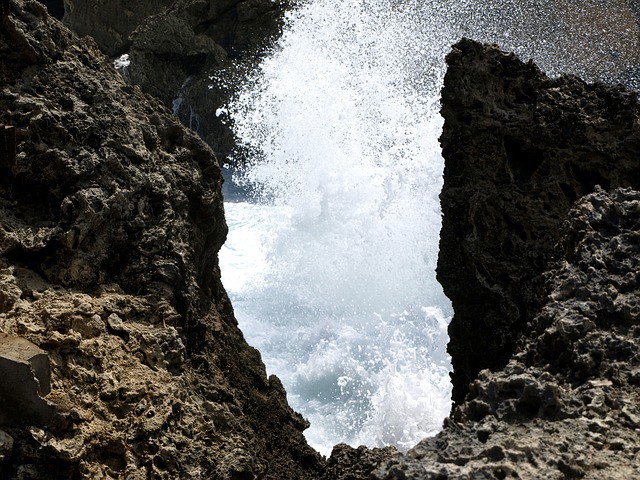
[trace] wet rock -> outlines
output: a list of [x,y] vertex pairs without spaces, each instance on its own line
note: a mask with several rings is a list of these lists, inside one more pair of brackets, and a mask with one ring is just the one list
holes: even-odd
[[167,0],[161,0],[153,2],[133,2],[100,0],[88,1],[64,0],[64,24],[81,36],[89,35],[93,37],[102,51],[111,56],[117,56],[126,52],[130,47],[129,35],[147,18],[174,2]]
[[224,161],[233,147],[233,138],[230,129],[216,113],[227,102],[235,85],[241,81],[244,73],[280,33],[284,14],[293,4],[288,0],[207,0],[155,1],[131,2],[95,0],[86,1],[65,0],[65,23],[78,34],[93,36],[102,50],[113,57],[128,52],[130,64],[125,72],[127,80],[142,87],[144,91],[158,97],[191,129],[199,133]]
[[285,11],[291,8],[291,2],[287,0],[272,1],[268,0],[233,0],[221,3],[216,1],[184,0],[174,4],[168,9],[151,17],[131,35],[130,64],[127,76],[131,82],[139,85],[147,92],[158,97],[177,114],[183,123],[200,134],[222,160],[226,160],[233,148],[234,140],[226,119],[218,116],[218,109],[224,106],[246,72],[279,35]]
[[[453,292],[455,313],[450,349],[454,361],[458,403],[439,434],[386,461],[370,475],[376,479],[634,478],[639,475],[640,446],[637,431],[640,351],[637,274],[640,227],[640,190],[624,186],[638,181],[636,95],[614,87],[584,84],[575,78],[546,79],[532,64],[525,64],[493,47],[463,40],[448,59],[454,72],[465,66],[465,77],[449,77],[443,93],[445,182],[442,198],[445,212],[439,275]],[[521,129],[513,145],[505,135]],[[461,380],[476,377],[468,384]]]

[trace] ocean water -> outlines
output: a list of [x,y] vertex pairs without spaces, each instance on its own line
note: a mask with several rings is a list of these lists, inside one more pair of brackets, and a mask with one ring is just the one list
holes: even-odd
[[231,232],[220,254],[222,278],[247,341],[260,350],[269,373],[278,375],[286,387],[290,404],[312,423],[305,435],[311,445],[326,455],[337,442],[374,447],[392,445],[404,450],[439,430],[451,407],[446,327],[452,315],[451,306],[435,278],[440,224],[439,192],[442,186],[443,161],[437,140],[442,128],[438,100],[445,68],[444,56],[461,35],[497,42],[539,62],[550,74],[569,70],[580,74],[611,71],[607,49],[590,37],[577,35],[574,43],[585,50],[580,55],[558,45],[573,31],[540,1],[494,2],[487,6],[467,1],[361,0],[304,0],[290,15],[281,40],[236,93],[235,99],[218,113],[233,124],[244,168],[227,172],[225,211]]

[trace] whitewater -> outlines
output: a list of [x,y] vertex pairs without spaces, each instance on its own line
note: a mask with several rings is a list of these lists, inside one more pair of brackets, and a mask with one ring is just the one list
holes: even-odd
[[246,339],[261,352],[269,374],[276,374],[285,386],[291,406],[311,422],[305,434],[310,445],[326,455],[337,442],[374,447],[393,445],[403,450],[438,431],[451,407],[446,328],[453,312],[435,276],[440,226],[439,192],[442,186],[443,161],[437,140],[442,128],[438,100],[444,74],[444,56],[461,36],[497,41],[527,57],[534,57],[551,73],[572,64],[574,73],[586,74],[576,59],[564,57],[548,42],[552,21],[524,29],[527,3],[515,5],[508,22],[496,11],[464,1],[419,2],[410,0],[318,0],[303,2],[287,16],[283,36],[219,115],[231,122],[239,145],[236,160],[246,166],[226,173],[225,208],[230,235],[219,255],[223,281]]

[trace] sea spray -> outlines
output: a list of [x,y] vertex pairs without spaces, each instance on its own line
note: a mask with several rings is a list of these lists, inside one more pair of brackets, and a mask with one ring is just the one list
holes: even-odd
[[[229,246],[221,257],[224,281],[233,298],[237,318],[249,341],[260,350],[269,372],[277,374],[285,384],[292,406],[312,422],[306,433],[310,443],[326,455],[333,445],[340,442],[373,446],[393,444],[406,449],[423,437],[437,432],[450,407],[449,363],[445,350],[446,340],[447,306],[424,306],[403,296],[398,299],[375,298],[366,289],[367,284],[381,296],[386,294],[385,280],[367,271],[359,281],[357,271],[362,265],[363,259],[344,257],[350,253],[366,259],[367,253],[354,248],[350,252],[341,239],[309,232],[309,227],[296,222],[289,208],[259,203],[239,202],[226,205],[230,231]],[[353,286],[340,277],[350,266],[357,272],[348,275],[358,282]],[[382,242],[371,241],[368,253],[374,256],[384,255],[378,250]],[[402,274],[390,271],[386,282],[402,281]],[[314,254],[303,258],[297,253],[306,247],[314,250]],[[332,273],[337,271],[335,282],[343,287],[337,288],[331,283]],[[425,298],[433,298],[433,293],[425,292]],[[322,250],[321,257],[314,255]]]
[[[551,7],[543,10],[544,23],[538,23],[540,2],[492,2],[490,6],[467,1],[320,0],[304,2],[290,14],[282,38],[249,79],[226,110],[233,125],[246,166],[233,177],[245,189],[246,199],[226,205],[230,237],[220,256],[224,283],[232,298],[238,320],[249,341],[261,351],[268,370],[283,379],[292,406],[312,422],[306,438],[324,454],[340,441],[354,445],[410,447],[425,436],[436,433],[450,408],[449,361],[445,348],[450,306],[436,281],[434,272],[440,225],[439,196],[443,164],[437,141],[442,124],[437,112],[446,51],[462,35],[497,42],[537,61],[553,73],[568,69],[582,74],[586,67],[553,43],[564,31]],[[591,53],[597,43],[581,46]]]
[[[262,352],[268,370],[282,378],[293,406],[312,422],[306,438],[325,454],[336,443],[409,446],[425,436],[437,432],[450,408],[449,360],[445,350],[449,304],[434,277],[440,221],[438,196],[441,186],[442,161],[437,141],[441,126],[433,87],[440,80],[437,74],[422,75],[438,65],[425,55],[425,48],[406,26],[410,24],[407,13],[388,2],[308,2],[293,13],[278,48],[260,65],[255,77],[229,107],[235,132],[245,151],[252,152],[247,168],[235,177],[255,194],[256,202],[226,205],[231,231],[226,260],[238,267],[238,245],[251,243],[253,268],[243,279],[222,279],[232,295],[239,323],[250,341]],[[223,273],[235,269],[223,264]],[[407,62],[408,51],[416,61]],[[251,209],[254,216],[242,216]]]

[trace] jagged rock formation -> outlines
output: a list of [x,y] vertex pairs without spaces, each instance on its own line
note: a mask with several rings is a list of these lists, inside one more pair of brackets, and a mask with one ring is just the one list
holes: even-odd
[[226,159],[231,152],[234,144],[233,135],[223,118],[218,117],[217,110],[227,102],[235,84],[241,80],[262,50],[271,45],[280,32],[283,14],[290,6],[289,0],[224,0],[181,0],[168,9],[148,19],[131,37],[129,80],[169,105],[186,126],[194,130],[211,146],[220,158]]
[[[450,330],[457,406],[440,434],[387,461],[392,451],[337,446],[326,465],[301,437],[307,422],[289,408],[277,377],[267,378],[258,353],[244,342],[219,276],[217,252],[226,235],[218,165],[210,149],[198,137],[181,126],[160,103],[122,80],[90,39],[80,40],[45,14],[44,7],[32,0],[13,0],[9,17],[0,19],[0,123],[15,126],[18,156],[12,156],[10,136],[2,137],[0,156],[0,333],[29,340],[50,357],[52,390],[39,392],[54,414],[27,427],[5,424],[0,427],[0,476],[10,479],[71,478],[351,479],[502,478],[634,478],[640,475],[640,391],[640,219],[637,96],[620,88],[586,84],[573,77],[552,79],[496,48],[463,40],[452,52],[443,94],[445,185],[442,195],[444,217],[439,275],[457,313]],[[204,12],[210,3],[199,2],[190,10]]]
[[406,479],[469,478],[480,479],[531,478],[558,479],[583,478],[629,479],[640,476],[640,407],[638,402],[640,384],[640,192],[630,189],[617,189],[608,194],[601,189],[580,199],[570,212],[568,221],[563,224],[564,235],[558,247],[560,257],[546,273],[548,295],[546,304],[532,320],[526,339],[519,351],[503,369],[494,373],[484,369],[473,383],[466,401],[457,407],[439,435],[421,442],[404,456],[399,456],[377,471],[374,479]]
[[445,162],[445,185],[442,193],[443,227],[438,274],[454,305],[455,315],[450,331],[457,405],[438,436],[424,440],[405,455],[398,455],[373,473],[375,479],[452,479],[559,478],[626,479],[640,476],[640,301],[640,211],[639,108],[635,94],[619,88],[585,84],[575,77],[545,78],[532,63],[525,64],[495,47],[464,40],[457,44],[447,59],[449,67],[442,97],[442,111],[446,122],[441,140]]
[[284,391],[277,377],[267,377],[258,352],[246,344],[234,318],[232,308],[220,281],[217,253],[226,236],[220,170],[211,149],[178,122],[159,102],[126,83],[89,38],[81,40],[47,14],[42,4],[32,0],[12,0],[10,15],[0,19],[0,124],[15,126],[17,156],[2,154],[0,181],[0,333],[26,338],[48,354],[51,365],[51,391],[43,399],[55,409],[54,420],[24,427],[4,426],[0,432],[0,476],[4,479],[81,478],[174,479],[317,478],[322,467],[319,455],[306,445],[302,432],[307,422],[288,407]]
[[521,62],[517,57],[471,41],[461,41],[447,58],[448,69],[442,94],[442,114],[445,120],[441,142],[445,159],[444,185],[441,195],[443,218],[437,276],[454,307],[455,315],[449,329],[453,374],[454,401],[461,402],[468,390],[468,385],[482,368],[499,369],[506,364],[516,349],[516,342],[545,300],[542,275],[548,262],[557,254],[555,245],[562,234],[562,224],[571,205],[598,185],[607,190],[619,187],[640,187],[640,117],[635,93],[616,87],[585,83],[575,77],[547,78],[534,64]]
[[[290,0],[192,0],[141,2],[107,2],[103,0],[65,1],[66,9],[64,22],[77,32],[94,36],[102,50],[111,55],[129,52],[131,65],[127,70],[127,80],[142,87],[144,91],[158,97],[179,116],[183,123],[200,134],[221,158],[226,158],[233,146],[233,137],[228,127],[215,112],[228,101],[232,85],[240,79],[244,71],[266,47],[270,46],[279,34],[284,12],[292,6]],[[120,21],[124,11],[126,20]]]
[[322,480],[360,480],[369,479],[371,474],[380,463],[384,462],[397,453],[396,447],[374,448],[372,449],[362,446],[355,448],[345,444],[339,444],[334,447],[328,460],[326,466]]

